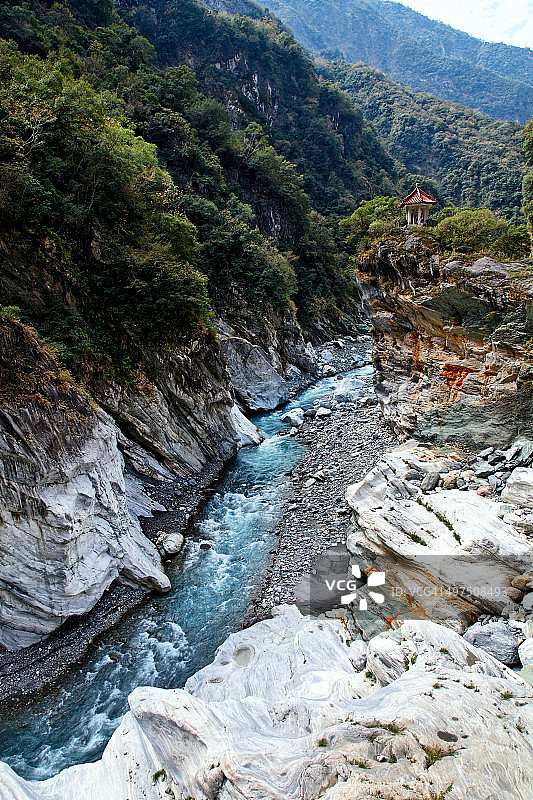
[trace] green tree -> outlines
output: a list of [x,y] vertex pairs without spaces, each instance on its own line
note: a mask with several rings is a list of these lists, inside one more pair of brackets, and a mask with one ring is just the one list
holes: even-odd
[[494,254],[498,253],[498,244],[503,245],[504,237],[510,227],[506,221],[498,217],[491,211],[487,209],[458,209],[454,214],[447,216],[439,222],[432,232],[443,245],[447,251],[454,251],[468,254],[473,253],[488,252]]
[[531,120],[524,130],[524,148],[528,165],[531,170],[525,175],[523,183],[523,209],[528,225],[530,236],[533,232],[533,120]]
[[[95,92],[86,79],[75,78],[67,59],[60,57],[39,58],[20,54],[15,48],[0,41],[0,220],[4,234],[4,246],[49,274],[63,298],[72,297],[78,310],[73,314],[86,329],[87,353],[96,356],[104,339],[117,364],[124,363],[126,354],[140,358],[140,343],[152,342],[165,346],[205,326],[209,305],[205,278],[194,267],[199,257],[195,227],[177,210],[177,195],[169,175],[158,164],[154,146],[139,138],[122,118],[110,115],[108,98]],[[60,320],[66,299],[32,311],[45,328],[66,331]]]
[[362,203],[353,213],[350,217],[341,220],[340,228],[344,235],[349,252],[354,254],[361,248],[368,246],[369,242],[383,235],[396,227],[402,216],[397,198],[382,196]]

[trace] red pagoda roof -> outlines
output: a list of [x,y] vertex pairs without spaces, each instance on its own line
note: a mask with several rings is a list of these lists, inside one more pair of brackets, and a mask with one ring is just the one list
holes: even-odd
[[422,189],[417,184],[415,189],[406,197],[405,197],[398,206],[401,207],[412,204],[419,204],[424,203],[431,204],[435,204],[439,202],[432,197]]

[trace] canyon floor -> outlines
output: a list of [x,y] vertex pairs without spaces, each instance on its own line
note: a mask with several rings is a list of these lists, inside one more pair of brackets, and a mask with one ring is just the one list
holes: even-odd
[[272,562],[265,575],[261,591],[253,604],[247,622],[252,622],[269,616],[273,607],[281,603],[294,602],[293,588],[303,576],[309,574],[312,560],[323,551],[338,544],[345,544],[350,521],[350,511],[345,500],[345,493],[348,486],[362,479],[379,460],[384,451],[396,445],[398,440],[385,423],[377,405],[373,403],[372,375],[364,378],[363,398],[357,403],[346,403],[333,410],[329,417],[307,420],[295,435],[309,450],[293,473],[291,490],[281,519],[276,527],[278,543]]
[[[386,449],[395,444],[396,439],[384,422],[374,398],[371,374],[362,379],[364,384],[359,401],[334,403],[330,417],[307,419],[296,435],[298,440],[307,447],[307,453],[293,473],[283,515],[275,528],[278,544],[260,590],[244,622],[248,625],[269,615],[272,608],[280,603],[293,601],[293,588],[302,576],[309,573],[311,558],[327,548],[345,541],[350,517],[344,497],[347,486],[365,476]],[[80,617],[74,617],[43,641],[26,649],[0,654],[0,692],[4,699],[4,709],[49,690],[76,664],[82,663],[92,645],[134,608],[147,599],[147,589],[114,584],[91,611]],[[185,532],[196,520],[222,469],[222,464],[212,464],[195,478],[186,478],[155,488],[154,497],[168,512],[143,520],[143,531],[153,541],[160,529],[179,529]],[[345,373],[371,360],[370,336],[350,337],[318,347],[319,362],[331,372],[336,371],[339,382]],[[323,376],[302,373],[289,383],[292,398]],[[325,397],[316,407],[328,405],[330,401]]]

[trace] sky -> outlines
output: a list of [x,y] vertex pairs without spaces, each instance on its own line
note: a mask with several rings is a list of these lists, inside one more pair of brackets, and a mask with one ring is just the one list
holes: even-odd
[[441,21],[486,41],[499,42],[533,48],[533,0],[439,0],[399,0],[402,4],[422,13],[432,19]]

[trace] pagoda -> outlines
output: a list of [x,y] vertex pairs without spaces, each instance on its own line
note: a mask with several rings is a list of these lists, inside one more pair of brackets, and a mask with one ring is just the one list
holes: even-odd
[[417,183],[415,188],[408,196],[403,199],[399,205],[400,208],[405,208],[406,212],[406,219],[407,225],[427,226],[429,213],[432,206],[437,205],[437,201],[421,188]]

